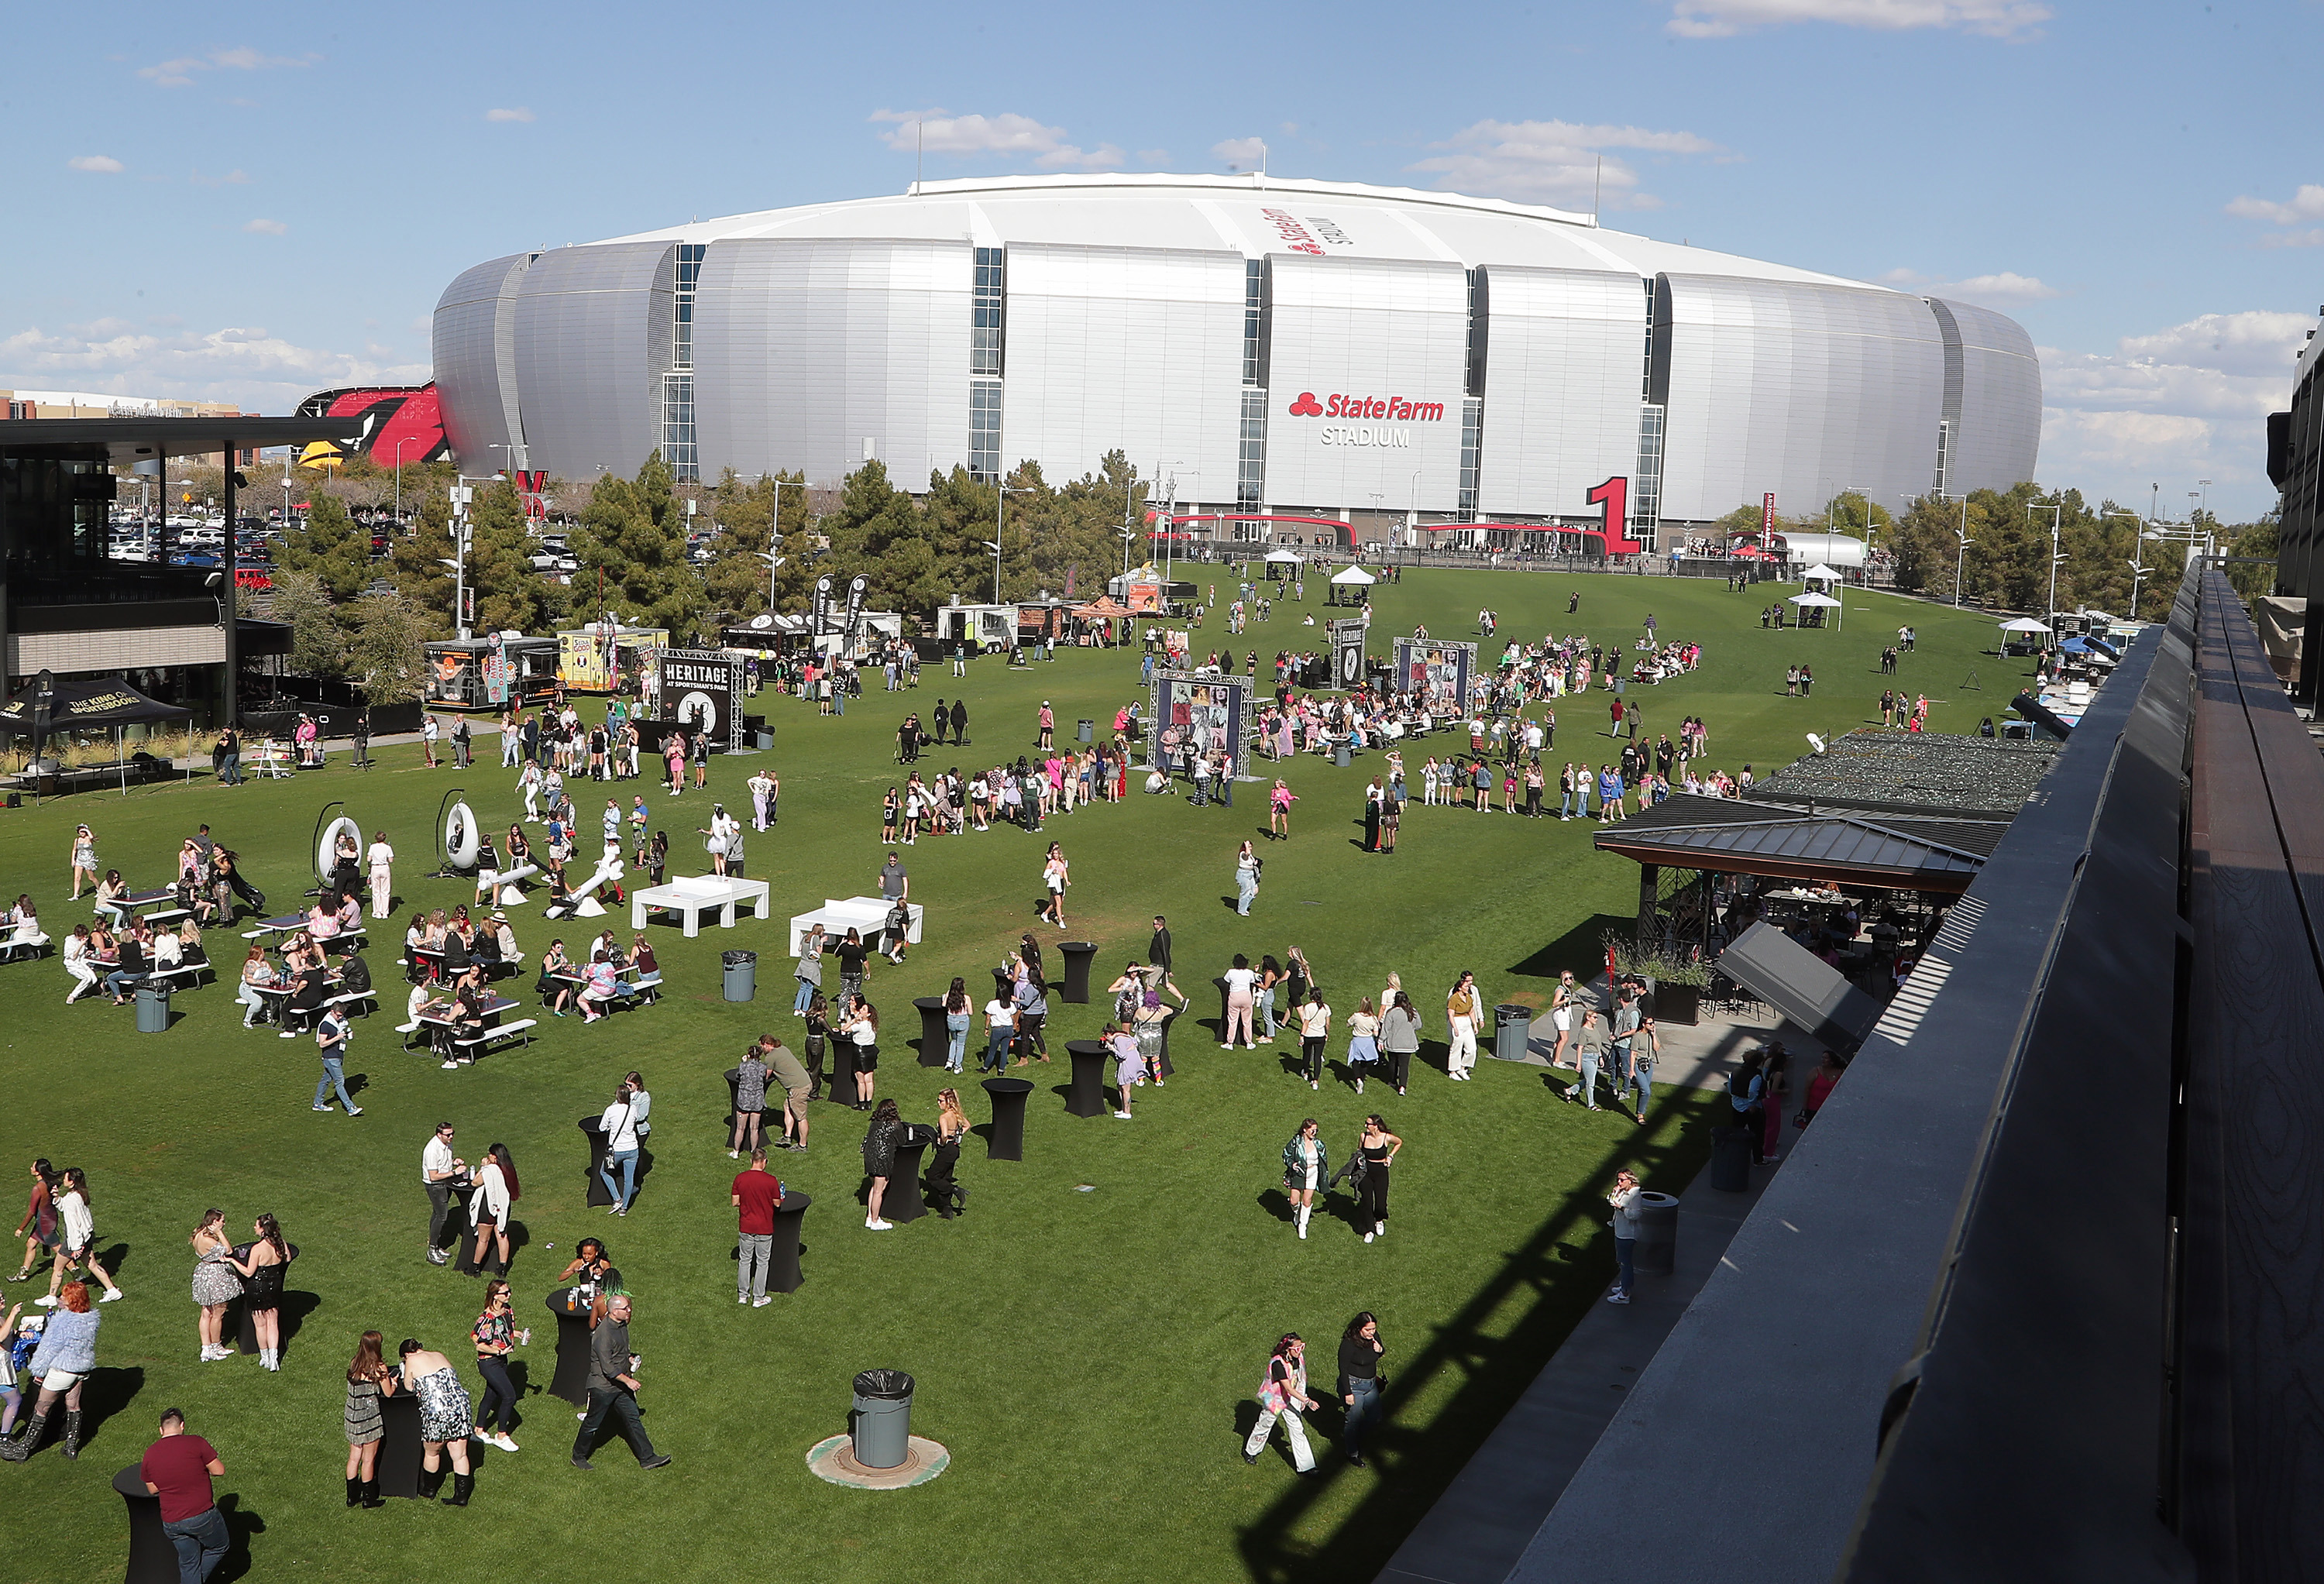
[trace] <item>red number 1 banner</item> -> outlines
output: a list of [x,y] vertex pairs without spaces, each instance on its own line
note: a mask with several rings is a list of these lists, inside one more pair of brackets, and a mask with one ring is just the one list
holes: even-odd
[[1627,511],[1628,478],[1617,474],[1590,491],[1586,498],[1588,502],[1600,508],[1601,531],[1608,556],[1643,552],[1646,547],[1628,535]]

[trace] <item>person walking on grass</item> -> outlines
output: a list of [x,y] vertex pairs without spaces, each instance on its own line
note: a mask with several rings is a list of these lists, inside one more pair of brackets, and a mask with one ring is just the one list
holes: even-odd
[[1469,1082],[1477,1056],[1477,1033],[1481,1013],[1481,999],[1472,972],[1464,972],[1447,997],[1448,1033],[1447,1073],[1453,1081]]
[[1241,1451],[1246,1465],[1254,1464],[1270,1439],[1274,1425],[1280,1419],[1292,1450],[1295,1469],[1301,1475],[1312,1474],[1317,1466],[1305,1430],[1304,1415],[1320,1405],[1307,1393],[1304,1340],[1296,1333],[1286,1333],[1276,1344],[1257,1393],[1261,1413]]
[[69,1274],[84,1266],[106,1290],[99,1303],[115,1301],[125,1294],[97,1258],[94,1248],[96,1231],[91,1201],[84,1172],[78,1167],[69,1167],[60,1174],[57,1210],[60,1228],[59,1254],[51,1261],[50,1294],[35,1301],[37,1306],[52,1307],[60,1302],[61,1286]]
[[1061,930],[1065,927],[1063,914],[1063,896],[1070,882],[1069,865],[1062,852],[1061,843],[1053,842],[1048,848],[1043,871],[1043,879],[1047,898],[1039,915]]
[[[1240,1031],[1246,1049],[1255,1049],[1256,1040],[1253,1027],[1253,1017],[1256,1007],[1256,975],[1246,956],[1238,953],[1222,978],[1225,987],[1225,1014],[1221,1049],[1233,1050],[1237,1030]],[[1248,853],[1250,844],[1243,844]]]
[[1309,1082],[1311,1090],[1319,1090],[1333,1011],[1325,1000],[1320,985],[1310,985],[1305,1002],[1294,1006],[1294,1014],[1300,1028],[1301,1048],[1298,1071]]
[[592,1469],[588,1458],[608,1418],[630,1446],[641,1469],[651,1470],[669,1466],[671,1457],[655,1451],[634,1398],[641,1386],[634,1371],[638,1366],[630,1346],[629,1325],[633,1311],[629,1294],[616,1292],[607,1302],[606,1314],[591,1333],[586,1407],[571,1458],[572,1466],[584,1470]]
[[511,1437],[518,1395],[506,1368],[507,1358],[520,1340],[508,1282],[496,1276],[487,1282],[484,1308],[471,1329],[477,1366],[484,1386],[477,1404],[477,1439],[503,1451],[513,1452],[521,1450]]
[[1315,1118],[1304,1119],[1282,1151],[1285,1172],[1285,1190],[1289,1200],[1297,1238],[1306,1239],[1308,1225],[1318,1195],[1330,1179],[1327,1149]]
[[1237,894],[1236,910],[1239,916],[1248,917],[1256,897],[1260,879],[1260,865],[1252,843],[1247,838],[1239,846],[1234,873]]
[[1343,1440],[1349,1461],[1360,1469],[1367,1466],[1361,1450],[1362,1440],[1381,1417],[1380,1394],[1385,1385],[1379,1373],[1379,1362],[1385,1350],[1375,1315],[1366,1311],[1356,1315],[1344,1331],[1339,1352],[1340,1387],[1344,1407]]
[[64,1285],[55,1310],[47,1318],[28,1369],[39,1389],[31,1415],[19,1425],[14,1437],[0,1443],[0,1460],[23,1463],[37,1450],[59,1398],[64,1401],[65,1423],[62,1456],[77,1460],[80,1443],[82,1387],[96,1367],[95,1345],[102,1319],[91,1303],[87,1284],[77,1279]]
[[1147,1075],[1144,1056],[1136,1036],[1117,1022],[1109,1021],[1104,1026],[1101,1039],[1115,1060],[1115,1082],[1118,1107],[1114,1113],[1116,1119],[1133,1120],[1131,1096],[1133,1088],[1144,1082]]
[[1296,795],[1290,792],[1285,780],[1277,778],[1268,794],[1270,822],[1269,833],[1272,840],[1287,841],[1290,833],[1288,827],[1288,814],[1291,804],[1298,800]]

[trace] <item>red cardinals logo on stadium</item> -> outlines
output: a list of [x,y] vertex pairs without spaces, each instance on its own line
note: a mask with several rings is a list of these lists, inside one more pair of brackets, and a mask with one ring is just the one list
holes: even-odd
[[1287,410],[1294,416],[1322,416],[1323,410],[1312,391],[1302,391]]

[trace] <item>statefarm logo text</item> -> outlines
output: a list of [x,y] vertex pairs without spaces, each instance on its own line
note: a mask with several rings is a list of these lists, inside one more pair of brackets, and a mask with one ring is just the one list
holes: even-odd
[[1398,396],[1381,398],[1333,393],[1320,402],[1314,392],[1302,391],[1287,410],[1292,416],[1360,419],[1395,421],[1441,421],[1443,417],[1443,403],[1415,401]]
[[1273,224],[1288,248],[1321,257],[1326,251],[1297,218],[1280,209],[1266,207],[1261,210],[1262,216]]

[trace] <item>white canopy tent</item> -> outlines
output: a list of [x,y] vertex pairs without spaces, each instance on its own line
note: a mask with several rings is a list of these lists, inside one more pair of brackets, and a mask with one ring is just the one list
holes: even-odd
[[1840,600],[1831,595],[1812,591],[1790,597],[1787,603],[1804,608],[1827,608],[1842,610],[1841,617],[1833,622],[1836,629],[1844,619],[1844,609]]
[[1268,564],[1278,564],[1299,565],[1304,563],[1304,557],[1295,552],[1286,549],[1277,548],[1269,551],[1263,559]]
[[1378,581],[1376,577],[1363,570],[1360,566],[1351,565],[1330,577],[1332,585],[1343,586],[1373,585]]
[[2048,623],[2033,618],[2020,618],[2000,624],[2000,630],[2005,632],[2034,633],[2047,634],[2052,631]]
[[1821,562],[1801,572],[1800,576],[1803,583],[1821,582],[1835,583],[1840,580],[1842,575]]

